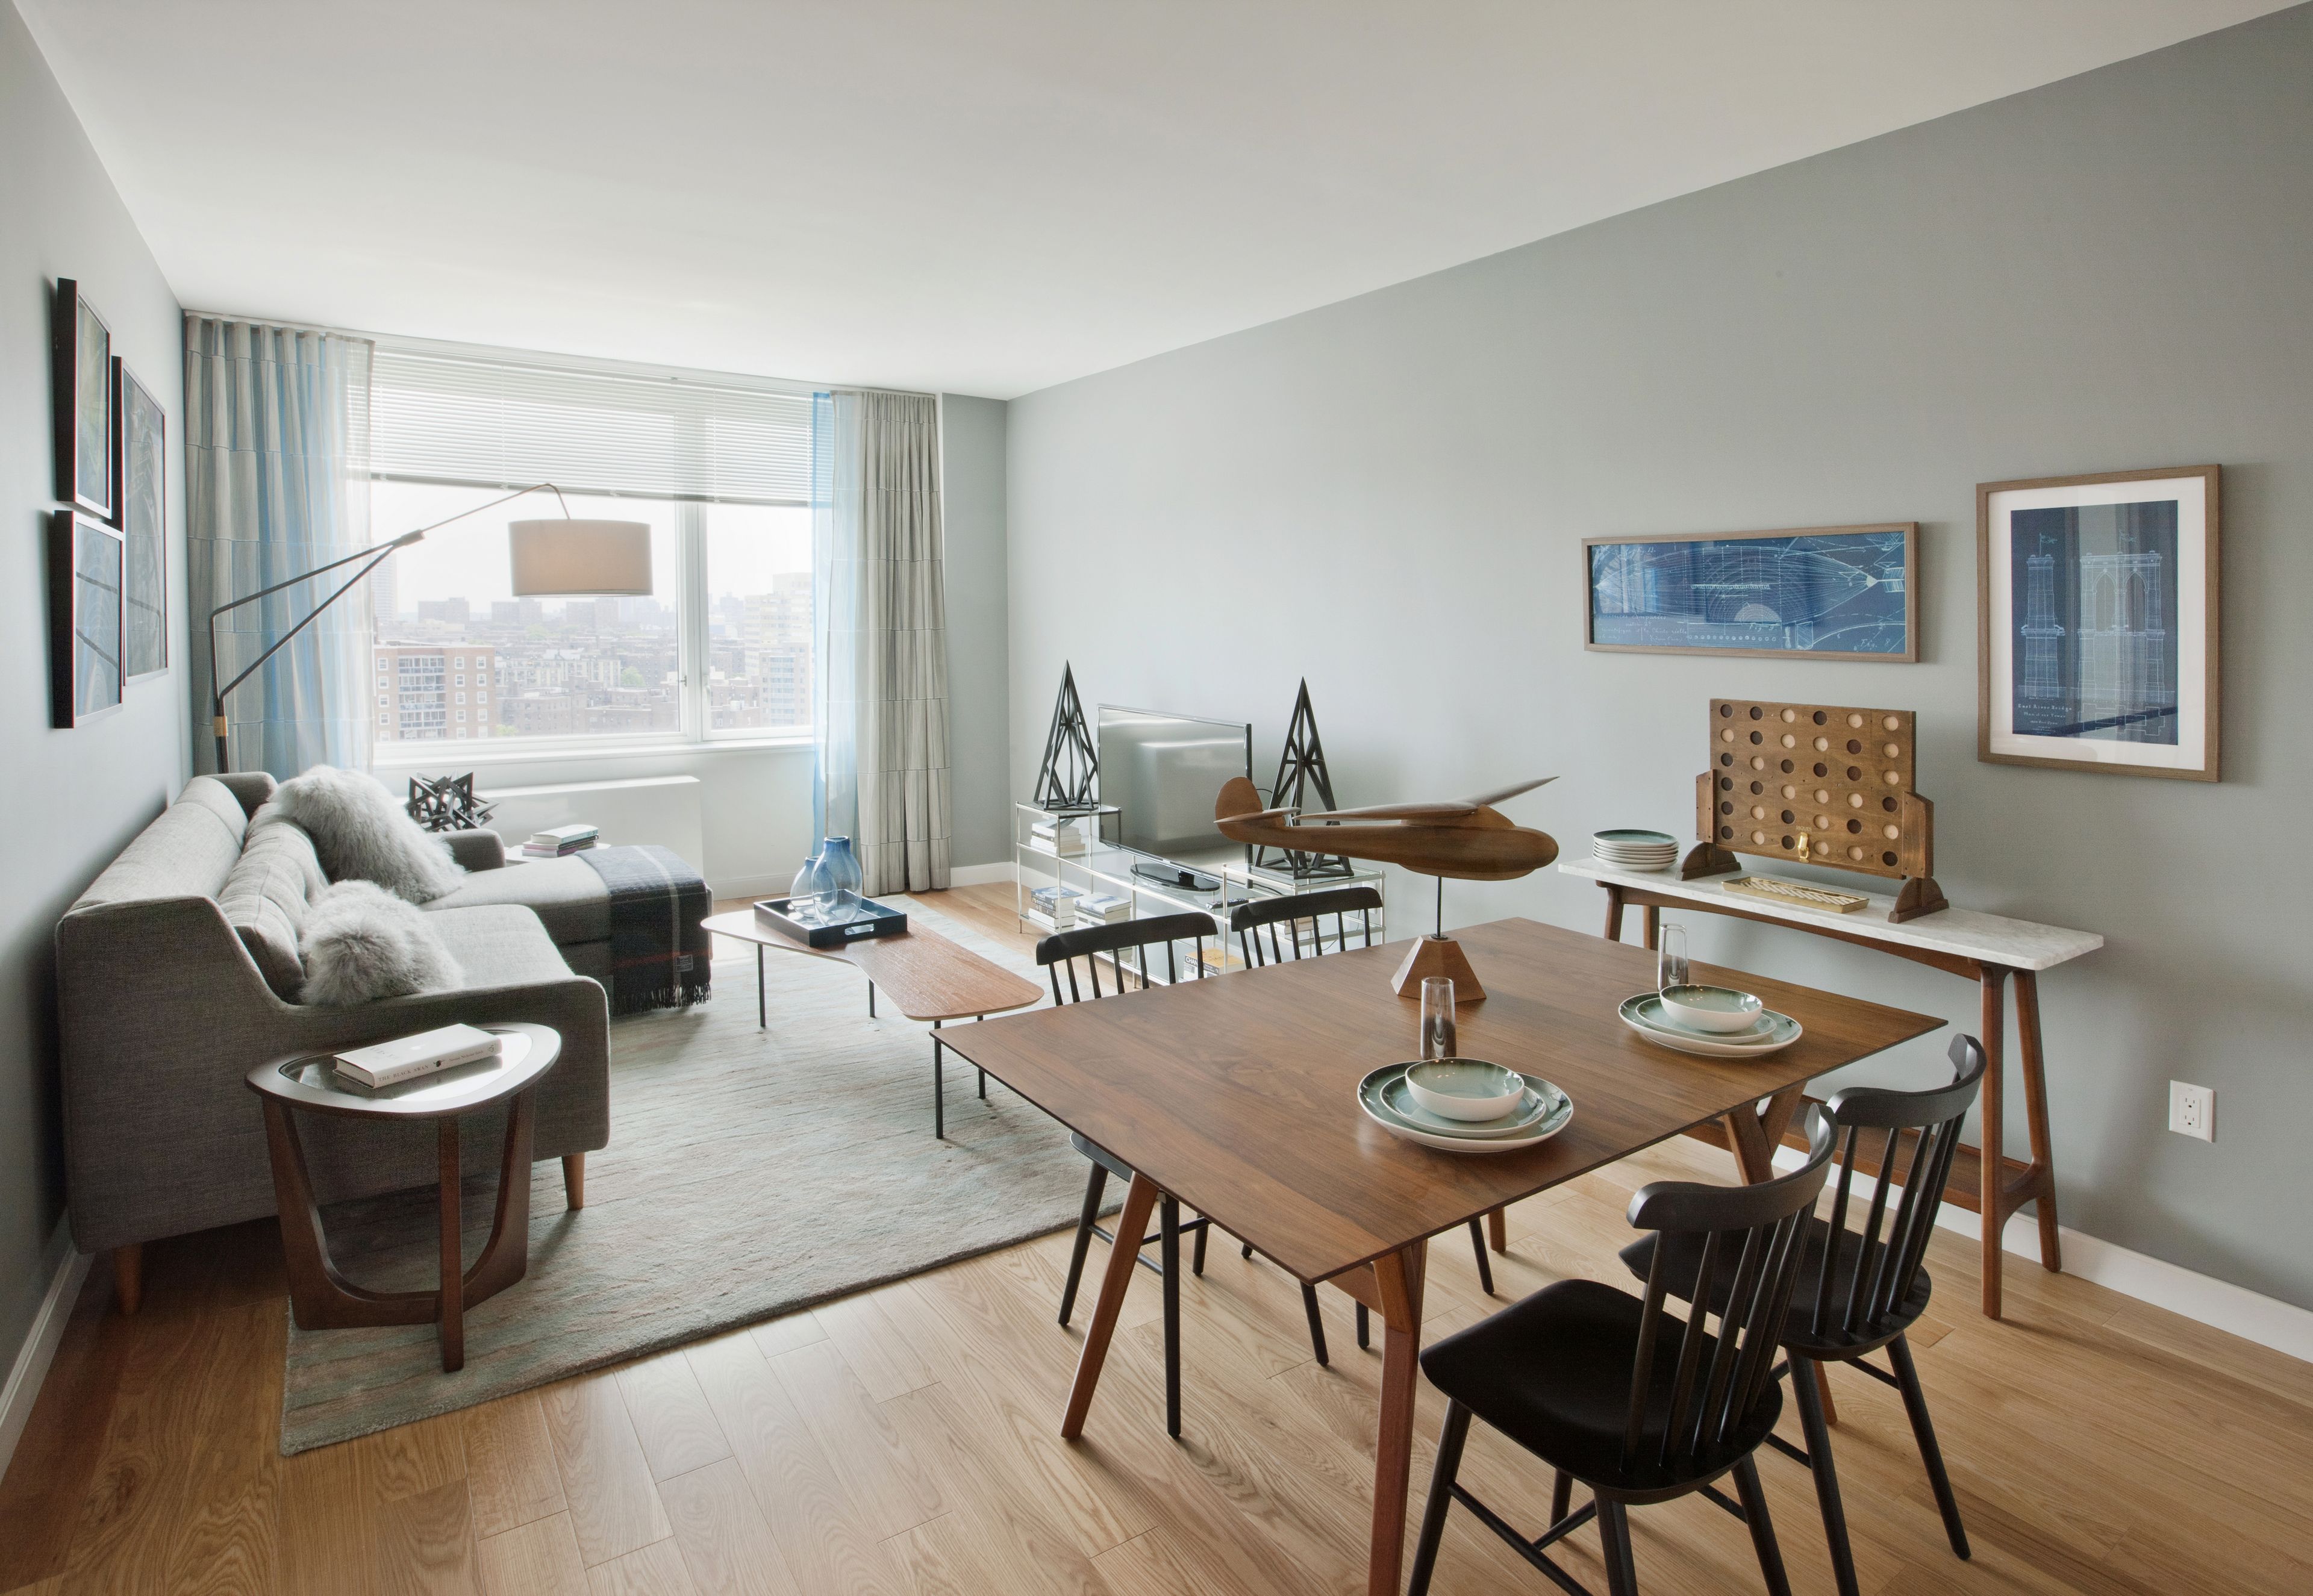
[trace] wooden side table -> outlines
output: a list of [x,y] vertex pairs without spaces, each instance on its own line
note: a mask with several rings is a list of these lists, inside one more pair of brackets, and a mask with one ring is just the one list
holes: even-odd
[[[1590,859],[1561,860],[1561,873],[1595,880],[1607,893],[1606,938],[1620,941],[1625,907],[1644,908],[1644,945],[1656,947],[1662,908],[1691,909],[1774,925],[1878,950],[1978,983],[1981,1039],[1988,1059],[1982,1096],[1978,1182],[1983,1313],[1996,1320],[2001,1313],[2002,1235],[2007,1220],[2028,1202],[2035,1206],[2044,1267],[2054,1272],[2062,1267],[2036,983],[2037,973],[2101,948],[2102,935],[1954,908],[1901,922],[1889,920],[1894,898],[1871,894],[1866,908],[1844,915],[1727,893],[1724,875],[1682,880],[1675,873],[1631,871]],[[2031,1160],[2009,1179],[2003,1153],[2003,1101],[2006,984],[2014,979],[2018,1060]]]
[[[437,1322],[444,1372],[463,1367],[463,1312],[525,1276],[535,1087],[559,1059],[560,1037],[549,1027],[528,1023],[496,1023],[479,1027],[503,1038],[498,1057],[371,1092],[339,1084],[330,1054],[305,1054],[251,1069],[245,1082],[262,1101],[294,1315],[300,1329],[311,1329]],[[435,1121],[438,1150],[440,1287],[435,1292],[376,1293],[354,1285],[339,1273],[330,1256],[292,1109],[356,1118]],[[461,1272],[461,1118],[502,1102],[509,1104],[492,1231],[475,1266]]]

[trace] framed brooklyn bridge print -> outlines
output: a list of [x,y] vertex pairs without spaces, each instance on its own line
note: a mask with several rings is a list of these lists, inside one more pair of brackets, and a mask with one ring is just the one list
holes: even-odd
[[1978,487],[1979,758],[1983,761],[2213,782],[2220,776],[2220,468],[2198,466],[1983,484]]

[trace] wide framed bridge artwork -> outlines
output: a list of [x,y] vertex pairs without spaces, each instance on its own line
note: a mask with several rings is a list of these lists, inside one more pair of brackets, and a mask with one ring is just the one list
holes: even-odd
[[1919,539],[1916,522],[1763,531],[1592,538],[1584,539],[1585,647],[1602,652],[1799,656],[1831,660],[1915,663],[1919,657]]

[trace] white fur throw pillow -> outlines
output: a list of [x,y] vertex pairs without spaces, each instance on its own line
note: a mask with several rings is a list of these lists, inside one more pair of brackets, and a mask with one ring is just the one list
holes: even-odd
[[283,815],[309,834],[322,866],[332,881],[360,880],[374,882],[414,903],[425,903],[456,889],[465,872],[453,860],[445,841],[423,830],[382,783],[365,773],[317,765],[279,786],[273,801]]
[[463,973],[422,909],[366,881],[351,880],[327,887],[311,904],[298,940],[307,975],[299,995],[303,1004],[341,1006],[421,992],[455,989],[463,984]]

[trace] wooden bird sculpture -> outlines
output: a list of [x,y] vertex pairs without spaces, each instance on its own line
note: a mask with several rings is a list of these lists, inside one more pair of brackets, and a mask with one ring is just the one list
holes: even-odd
[[1497,881],[1519,878],[1554,861],[1559,846],[1549,834],[1512,823],[1495,805],[1546,784],[1552,777],[1540,778],[1464,800],[1394,804],[1307,813],[1290,808],[1262,808],[1259,791],[1247,778],[1235,777],[1224,786],[1215,804],[1218,829],[1231,840],[1299,852],[1318,852],[1390,864],[1440,879],[1437,930],[1418,941],[1392,983],[1401,996],[1418,997],[1421,978],[1443,975],[1456,982],[1457,1004],[1482,1002],[1485,995],[1458,943],[1442,933],[1442,878]]

